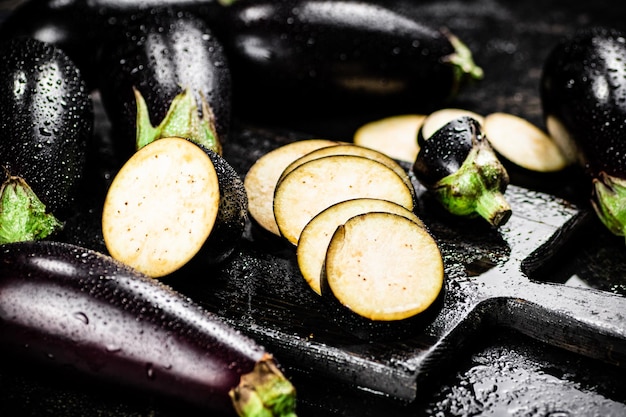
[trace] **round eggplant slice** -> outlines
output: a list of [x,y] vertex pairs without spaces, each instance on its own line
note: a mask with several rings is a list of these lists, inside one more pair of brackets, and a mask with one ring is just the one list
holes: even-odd
[[338,227],[354,216],[370,212],[383,212],[397,214],[408,218],[423,227],[423,223],[415,213],[395,203],[385,200],[366,198],[358,198],[338,203],[324,210],[314,217],[305,227],[301,233],[296,252],[299,268],[303,276],[314,292],[321,295],[321,286],[320,282],[324,261],[330,240],[333,234]]
[[482,126],[484,120],[483,116],[469,110],[456,108],[445,108],[436,111],[428,115],[424,120],[418,133],[418,144],[421,145],[421,143],[431,137],[436,132],[450,122],[461,117],[469,117],[477,121]]
[[258,159],[248,171],[244,179],[244,186],[247,194],[249,214],[260,226],[274,234],[279,236],[280,232],[274,218],[273,205],[275,187],[284,169],[295,160],[312,151],[323,147],[335,145],[338,143],[324,139],[308,139],[294,142],[284,145],[269,152]]
[[274,213],[281,235],[294,245],[298,243],[301,232],[309,221],[321,211],[338,202],[356,198],[377,198],[392,201],[410,210],[414,207],[413,193],[398,174],[383,164],[368,158],[350,155],[332,155],[307,162],[292,171],[277,185],[274,197]]
[[355,144],[379,151],[392,158],[401,161],[413,163],[419,150],[419,146],[417,142],[417,136],[420,128],[426,116],[419,114],[407,114],[403,115],[392,116],[370,122],[363,125],[357,129],[352,140]]
[[414,316],[426,310],[438,297],[443,287],[444,273],[442,257],[435,240],[425,229],[413,221],[397,214],[373,212],[355,216],[338,228],[331,238],[326,256],[322,287],[325,295],[327,289],[340,303],[356,314],[374,321],[390,321],[403,320]]
[[402,166],[398,164],[395,160],[380,152],[372,149],[349,143],[341,143],[333,146],[320,148],[304,155],[291,163],[283,172],[280,177],[279,182],[292,171],[299,166],[309,161],[323,157],[337,155],[351,155],[365,157],[381,163],[394,171],[406,184],[413,193],[414,191],[413,185],[407,173]]
[[513,114],[503,113],[494,113],[486,116],[483,123],[483,130],[493,149],[499,154],[514,164],[531,171],[540,172],[553,172],[563,170],[569,163],[553,139],[538,127],[526,120]]
[[202,247],[212,231],[219,210],[220,198],[218,175],[211,160],[202,148],[183,138],[164,138],[147,145],[135,153],[124,165],[114,179],[107,194],[103,208],[102,223],[105,244],[112,257],[152,277],[161,277],[175,271],[191,260]]

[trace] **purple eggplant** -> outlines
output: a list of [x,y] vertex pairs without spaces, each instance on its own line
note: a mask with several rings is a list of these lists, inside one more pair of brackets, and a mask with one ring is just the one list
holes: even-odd
[[503,195],[509,183],[509,176],[482,131],[479,122],[467,115],[449,122],[421,143],[420,149],[413,165],[413,171],[416,177],[450,213],[461,216],[474,217],[480,215],[493,226],[500,226],[506,223],[512,214],[510,206]]
[[287,114],[304,117],[315,115],[357,114],[375,109],[402,111],[433,108],[453,97],[469,81],[482,78],[482,69],[474,63],[471,51],[455,36],[445,30],[441,31],[395,10],[390,5],[379,2],[355,0],[330,1],[326,0],[248,0],[234,2],[216,29],[227,52],[233,76],[233,104],[239,114],[244,113],[249,117],[272,117]]
[[89,84],[93,87],[98,69],[96,62],[96,53],[99,45],[107,39],[107,30],[120,28],[127,17],[158,7],[174,7],[178,10],[190,10],[210,23],[220,19],[224,9],[223,3],[218,0],[53,0],[25,0],[18,5],[0,25],[0,39],[8,39],[20,36],[30,37],[53,44],[66,52],[84,73]]
[[122,156],[129,156],[138,148],[137,141],[150,142],[153,138],[142,138],[147,133],[153,137],[172,136],[185,137],[221,154],[221,143],[225,141],[229,130],[231,108],[230,104],[231,86],[230,70],[222,47],[204,20],[192,14],[169,9],[156,9],[145,13],[139,13],[126,20],[123,29],[108,32],[110,36],[101,48],[98,64],[99,68],[98,86],[106,112],[111,121],[118,150]]
[[626,33],[611,28],[594,27],[580,30],[554,47],[544,65],[541,83],[541,96],[544,115],[549,132],[562,147],[566,153],[583,166],[592,183],[591,202],[599,218],[612,233],[623,237],[626,233]]
[[268,416],[295,416],[295,389],[280,371],[270,355],[259,345],[226,324],[219,318],[159,281],[147,277],[105,255],[74,245],[49,241],[8,243],[0,247],[0,343],[31,357],[73,367],[92,376],[170,396],[213,410],[248,416],[264,409]]
[[[86,165],[86,149],[92,139],[94,118],[92,102],[80,71],[63,51],[51,44],[28,38],[17,38],[0,44],[0,160],[0,166],[8,180],[0,189],[0,243],[44,237],[58,231],[60,223],[72,213],[74,201],[78,199]],[[57,222],[50,223],[50,216],[56,217]]]

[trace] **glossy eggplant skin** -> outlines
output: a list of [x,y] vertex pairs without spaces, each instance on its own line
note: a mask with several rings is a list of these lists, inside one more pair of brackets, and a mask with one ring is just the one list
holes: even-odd
[[591,203],[599,218],[612,233],[623,237],[626,233],[626,34],[613,28],[601,27],[590,27],[578,31],[555,46],[545,60],[540,87],[542,106],[548,131],[573,159],[578,161],[591,181]]
[[467,115],[449,122],[422,142],[412,170],[417,179],[423,184],[450,213],[461,216],[474,217],[479,215],[496,227],[506,224],[512,212],[503,195],[509,183],[509,176],[483,133],[479,122]]
[[213,163],[218,176],[220,192],[220,205],[214,227],[205,243],[204,254],[201,261],[211,264],[217,264],[226,260],[234,251],[242,239],[248,217],[248,199],[243,181],[239,174],[225,158],[213,151],[204,149]]
[[94,377],[112,380],[117,383],[174,397],[213,410],[233,412],[229,392],[240,383],[240,377],[253,371],[257,363],[268,356],[260,346],[190,300],[158,281],[145,276],[105,255],[73,245],[47,241],[6,244],[0,247],[0,329],[2,333],[0,343],[32,358],[72,367]]
[[219,141],[226,142],[230,125],[231,111],[231,79],[229,67],[221,45],[204,21],[193,14],[176,11],[172,9],[155,9],[147,13],[137,14],[127,20],[122,31],[111,32],[108,41],[102,46],[98,61],[99,71],[98,86],[106,112],[111,121],[116,142],[121,153],[129,157],[135,149],[137,104],[132,88],[136,88],[145,100],[152,123],[159,124],[168,112],[173,99],[187,88],[193,93],[200,110],[203,97],[210,107]]
[[468,55],[465,69],[454,63],[455,47],[447,33],[433,29],[380,4],[365,1],[289,0],[284,1],[262,0],[249,0],[234,3],[229,9],[219,34],[227,52],[233,74],[234,104],[236,110],[252,116],[259,114],[282,115],[286,113],[333,114],[338,111],[342,114],[382,108],[412,110],[427,107],[431,108],[454,95],[464,82],[471,78],[480,78],[482,73]]
[[71,210],[72,204],[76,198],[85,169],[87,145],[92,140],[94,119],[92,102],[84,80],[79,70],[63,51],[53,45],[29,38],[17,38],[1,43],[0,54],[3,58],[0,62],[0,164],[8,170],[11,175],[22,177],[51,212],[63,220]]
[[128,16],[158,7],[174,7],[178,10],[191,10],[209,22],[218,20],[224,8],[217,0],[45,0],[26,0],[17,6],[11,14],[0,24],[0,40],[23,36],[30,37],[53,44],[65,51],[83,72],[90,87],[94,87],[97,72],[96,59],[98,47],[108,38],[107,31],[118,28]]
[[[541,83],[541,96],[544,115],[548,126],[552,126],[555,120],[566,130],[567,134],[574,142],[569,144],[578,150],[577,158],[591,175],[596,175],[601,172],[626,179],[626,141],[624,134],[626,127],[626,34],[611,28],[593,27],[579,31],[553,48],[544,64]],[[559,132],[552,130],[553,135],[562,136]]]

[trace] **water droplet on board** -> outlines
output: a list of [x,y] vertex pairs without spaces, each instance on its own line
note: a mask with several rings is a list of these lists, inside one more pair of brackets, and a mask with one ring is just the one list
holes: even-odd
[[85,324],[89,324],[89,320],[88,316],[85,313],[81,312],[75,312],[73,316],[80,321]]
[[149,379],[154,379],[155,377],[154,368],[153,364],[149,363],[146,366],[146,375],[148,378]]

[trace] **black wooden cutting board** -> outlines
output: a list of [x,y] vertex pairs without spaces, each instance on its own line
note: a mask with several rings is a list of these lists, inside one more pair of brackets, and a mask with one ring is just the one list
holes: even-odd
[[[626,318],[620,314],[626,311],[626,297],[605,292],[583,289],[543,281],[542,269],[565,251],[572,236],[592,218],[593,214],[560,198],[512,185],[505,194],[514,212],[508,223],[499,229],[494,229],[481,219],[468,219],[449,216],[416,181],[420,205],[416,210],[440,245],[445,265],[446,279],[444,297],[421,321],[406,328],[380,328],[356,323],[347,315],[334,309],[310,289],[298,270],[294,246],[261,229],[251,221],[239,252],[218,269],[182,271],[167,282],[211,310],[217,312],[235,326],[265,344],[286,366],[316,374],[409,402],[415,400],[421,384],[428,382],[428,376],[452,356],[485,325],[507,326],[544,342],[617,365],[626,363]],[[295,138],[266,130],[243,129],[227,146],[224,153],[240,172],[246,172],[257,156]]]

